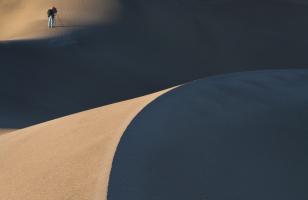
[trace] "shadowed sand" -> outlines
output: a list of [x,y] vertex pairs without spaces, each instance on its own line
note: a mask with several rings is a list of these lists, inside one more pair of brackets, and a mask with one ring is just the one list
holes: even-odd
[[[308,70],[289,71],[268,71],[233,74],[195,81],[172,91],[157,99],[161,94],[165,94],[168,90],[135,99],[106,106],[48,122],[0,136],[0,193],[2,198],[13,200],[67,199],[88,200],[107,199],[108,181],[115,151],[124,132],[124,137],[121,141],[114,161],[109,190],[109,200],[133,199],[138,200],[157,198],[169,200],[174,199],[204,198],[214,196],[221,200],[229,196],[246,197],[257,192],[261,196],[277,197],[289,199],[293,194],[304,195],[306,190],[301,190],[298,186],[307,184],[289,177],[307,177],[305,160],[301,161],[307,150],[306,135],[307,127],[303,120],[307,119],[308,96],[306,92],[308,85]],[[284,189],[282,194],[279,187],[272,191],[259,190],[260,183],[275,185],[280,180],[280,186]],[[249,151],[250,161],[256,160],[262,171],[246,162]],[[234,180],[243,180],[248,195],[238,192],[244,186]],[[241,175],[238,165],[242,165],[248,174]],[[269,173],[264,179],[259,179],[254,175]],[[288,189],[285,180],[291,181],[295,186]],[[299,168],[293,170],[300,162],[304,167],[304,171]],[[156,100],[140,113],[142,109],[154,99]],[[285,155],[293,155],[291,160],[286,159]],[[212,189],[204,191],[204,186],[208,186]],[[223,163],[219,166],[212,166],[216,163]],[[271,155],[269,159],[261,155]],[[277,169],[282,173],[276,174]],[[276,175],[281,178],[275,180]],[[231,184],[234,188],[228,189]]]
[[155,100],[140,113],[128,127],[118,147],[114,160],[110,179],[108,200],[147,200],[151,199],[168,200],[225,200],[229,199],[254,200],[289,200],[295,198],[301,200],[305,200],[308,195],[307,187],[308,183],[308,122],[308,70],[269,71],[248,72],[223,75],[195,81],[175,89]]
[[106,200],[107,188],[109,174],[114,153],[118,143],[125,129],[138,112],[145,106],[158,96],[168,91],[166,90],[154,94],[88,111],[59,119],[0,136],[0,195],[1,199],[17,200],[56,200],[72,199],[77,200]]
[[[133,0],[104,1],[94,0],[77,0],[55,1],[62,23],[58,21],[58,27],[52,30],[47,29],[46,9],[51,6],[48,0],[13,0],[0,2],[1,17],[0,48],[1,61],[0,74],[0,127],[22,128],[45,121],[92,108],[128,99],[133,99],[58,119],[0,136],[0,199],[17,200],[68,200],[106,200],[108,178],[115,150],[124,131],[133,118],[151,101],[166,91],[135,99],[133,98],[198,79],[216,74],[264,69],[299,68],[308,68],[308,47],[306,43],[308,32],[307,26],[303,26],[308,19],[307,15],[308,7],[302,4],[282,3],[278,1],[255,1],[251,0],[252,4],[237,0],[199,1],[159,0],[155,1]],[[144,170],[138,163],[147,166],[148,158],[153,166],[145,169],[159,174],[167,165],[167,172],[173,172],[166,183],[172,182],[190,184],[188,188],[194,186],[189,175],[182,173],[184,180],[175,178],[179,171],[172,169],[174,162],[181,163],[183,156],[175,153],[182,152],[185,158],[193,159],[180,166],[188,168],[178,168],[181,172],[185,172],[204,155],[203,138],[198,138],[198,145],[194,145],[193,139],[184,134],[198,132],[211,118],[206,115],[209,109],[214,109],[213,115],[234,107],[223,106],[225,101],[246,98],[245,92],[238,94],[236,88],[219,88],[218,96],[202,92],[204,85],[197,81],[196,86],[204,96],[192,93],[189,86],[183,87],[186,92],[177,94],[175,99],[161,98],[150,107],[151,120],[142,120],[142,129],[136,128],[139,138],[131,140],[132,128],[127,131],[128,135],[120,146],[118,158],[123,159],[122,154],[128,140],[130,144],[138,143],[125,153],[137,152],[136,156],[147,156],[130,164],[120,172],[131,172],[118,188],[118,170],[126,166],[117,164],[123,160],[116,159],[115,168],[116,177],[111,186],[112,195],[128,195],[126,196],[112,196],[110,200],[139,199],[135,195],[141,194],[141,200],[161,197],[157,193],[170,189],[166,184],[152,186],[151,178],[162,178],[154,173],[143,182],[142,177],[136,175],[131,166]],[[269,94],[269,106],[275,105],[271,100],[276,91],[272,81],[267,81],[268,85],[261,85]],[[305,93],[293,89],[301,88],[301,83],[287,92],[291,104],[292,97],[306,98]],[[285,82],[286,88],[293,80],[284,75],[269,80]],[[215,122],[221,129],[229,125],[228,120],[222,124],[218,115]],[[262,107],[264,102],[257,97],[251,100],[253,105]],[[155,153],[148,156],[147,147],[142,146],[146,140]],[[172,145],[169,154],[167,148],[158,150],[161,144]],[[130,127],[135,127],[139,120],[144,118],[142,113]],[[186,191],[175,184],[171,191]],[[131,179],[130,175],[135,178],[131,188],[126,185]],[[166,132],[162,128],[168,127],[169,120],[172,131]],[[193,199],[188,193],[178,198]],[[208,97],[213,101],[201,108]],[[167,142],[155,145],[166,137],[169,137]],[[189,151],[180,151],[187,149],[185,141],[190,142]],[[208,199],[203,194],[195,199]],[[144,152],[136,150],[137,146],[144,148]],[[201,189],[197,186],[194,195],[198,194]],[[254,89],[255,81],[247,84]],[[172,160],[168,160],[170,155],[178,155]],[[251,115],[251,124],[256,123]],[[158,141],[147,141],[151,137]],[[295,107],[294,113],[301,108]],[[166,195],[168,200],[174,197]],[[245,109],[241,116],[246,116]],[[301,102],[297,105],[307,105]]]
[[[63,31],[69,29],[70,33],[38,41],[38,36],[33,36],[32,40],[23,41],[19,40],[0,43],[1,66],[0,72],[3,76],[0,80],[0,111],[0,127],[22,128],[66,115],[148,94],[167,88],[212,75],[234,72],[267,69],[298,68],[308,68],[307,46],[308,26],[304,26],[308,18],[308,6],[278,1],[252,0],[242,1],[238,0],[198,1],[161,0],[157,1],[130,0],[113,1],[116,20],[112,18],[107,22],[97,22],[93,27],[89,21],[84,28],[75,28],[59,27],[52,31]],[[63,20],[66,26],[80,26],[80,24],[68,23],[64,19],[73,16],[74,21],[75,13],[83,10],[83,3],[90,6],[98,0],[84,1],[78,0],[76,4],[71,1],[62,1],[65,9],[58,5],[60,15],[67,13]],[[50,6],[43,0],[41,4],[32,0],[26,5],[33,9],[30,5],[35,4],[41,8],[33,10],[34,15],[38,10],[42,13],[30,19],[35,19],[32,23],[42,23],[35,28],[46,27],[46,7]],[[10,19],[6,16],[0,19],[4,22],[15,24],[17,30],[12,30],[12,34],[24,34],[25,29],[19,30],[19,20]],[[29,34],[38,34],[31,27]],[[12,28],[1,29],[2,34]],[[20,13],[28,11],[21,6]],[[92,16],[92,12],[88,12],[84,15]],[[11,15],[17,15],[13,8]],[[102,19],[93,13],[94,18]],[[72,8],[67,7],[72,4]]]

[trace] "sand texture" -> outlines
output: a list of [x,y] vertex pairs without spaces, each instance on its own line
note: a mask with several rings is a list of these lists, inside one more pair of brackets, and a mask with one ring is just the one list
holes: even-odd
[[[115,19],[119,8],[116,0],[91,0],[87,1],[83,0],[55,0],[51,1],[45,0],[9,0],[0,2],[0,8],[2,15],[0,22],[1,31],[0,32],[0,41],[22,39],[35,39],[56,36],[61,34],[67,31],[71,31],[72,29],[84,26],[104,23],[108,23]],[[57,6],[59,16],[57,25],[63,28],[59,27],[51,30],[47,28],[47,9],[53,6]]]
[[[306,54],[308,47],[305,42],[308,34],[308,27],[303,25],[308,21],[308,6],[278,1],[229,0],[207,1],[196,1],[164,0],[152,1],[137,0],[99,1],[95,0],[83,1],[64,0],[66,1],[54,1],[64,24],[66,18],[75,19],[75,13],[82,13],[81,17],[92,16],[101,21],[95,22],[93,27],[89,21],[81,28],[58,27],[60,32],[70,29],[67,33],[38,40],[36,29],[30,29],[34,35],[26,40],[13,40],[0,42],[1,67],[0,92],[0,128],[23,128],[78,112],[145,95],[205,77],[233,72],[273,69],[283,69],[306,68],[308,63]],[[17,34],[24,37],[22,28],[14,18],[21,12],[33,12],[36,16],[29,19],[36,21],[44,20],[37,28],[47,29],[46,9],[50,6],[48,1],[29,0],[26,4],[29,8],[17,1],[1,1],[1,5],[16,2],[16,9],[3,9],[8,16],[2,17],[0,34]],[[97,16],[95,9],[83,14],[83,10],[88,11],[87,6],[108,9],[114,10],[114,17],[107,21]],[[31,27],[31,23],[25,23],[25,27]],[[13,28],[1,28],[10,24]],[[104,6],[97,6],[98,1]],[[105,10],[102,14],[109,13]]]
[[0,129],[0,135],[3,134],[7,133],[12,132],[15,130],[13,129]]
[[212,77],[196,81],[175,89],[156,100],[143,110],[129,126],[120,142],[114,161],[110,179],[108,200],[120,200],[124,199],[135,200],[155,199],[164,200],[210,199],[221,200],[231,199],[270,200],[276,199],[287,200],[294,198],[304,200],[308,195],[306,187],[308,183],[308,157],[308,126],[306,122],[308,118],[308,70],[284,70],[280,71],[266,71],[238,73]]
[[[108,200],[122,200],[224,200],[228,199],[269,200],[307,200],[307,154],[308,84],[307,80],[308,52],[307,38],[308,4],[300,0],[210,0],[206,1],[162,0],[149,1],[138,0],[0,0],[0,186],[0,200]],[[47,9],[52,6],[58,7],[57,28],[47,29]]]
[[21,200],[55,200],[53,199],[64,200],[70,199],[79,200],[101,200],[106,199],[108,179],[115,150],[120,139],[125,129],[138,112],[151,101],[166,91],[158,93],[88,111],[59,119],[0,136],[0,199]]

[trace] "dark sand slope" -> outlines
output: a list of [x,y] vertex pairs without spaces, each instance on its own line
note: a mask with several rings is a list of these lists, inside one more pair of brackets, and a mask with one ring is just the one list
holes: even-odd
[[120,143],[114,159],[110,180],[108,200],[146,200],[150,199],[169,200],[224,200],[228,199],[247,200],[271,200],[275,199],[288,200],[292,199],[303,200],[308,199],[308,160],[307,156],[308,152],[308,70],[283,70],[281,71],[266,71],[239,73],[213,77],[196,81],[178,88],[159,98],[143,110],[130,125]]
[[[108,25],[102,23],[92,27],[85,27],[68,35],[40,41],[18,41],[0,44],[1,65],[0,70],[1,77],[0,82],[0,127],[23,127],[91,108],[146,94],[207,76],[229,72],[253,70],[257,69],[304,68],[308,67],[308,47],[307,43],[308,27],[304,25],[308,20],[308,6],[299,2],[295,4],[281,1],[197,1],[161,0],[155,1],[133,0],[129,1],[119,0],[119,15],[116,21]],[[45,10],[40,15],[37,20],[44,20]],[[44,0],[44,4],[39,4],[41,8],[48,6]],[[64,20],[66,24],[72,25]]]

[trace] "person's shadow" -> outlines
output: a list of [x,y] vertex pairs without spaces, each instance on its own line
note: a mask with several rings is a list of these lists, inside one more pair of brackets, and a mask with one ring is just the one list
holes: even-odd
[[55,28],[85,28],[96,27],[94,25],[90,26],[92,25],[56,25]]

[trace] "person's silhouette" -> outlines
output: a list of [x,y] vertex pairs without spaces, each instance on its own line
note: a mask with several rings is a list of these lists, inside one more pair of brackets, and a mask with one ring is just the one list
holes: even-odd
[[48,18],[48,27],[50,28],[54,28],[56,24],[55,15],[56,17],[57,11],[56,7],[53,6],[50,10],[49,8],[47,12]]

